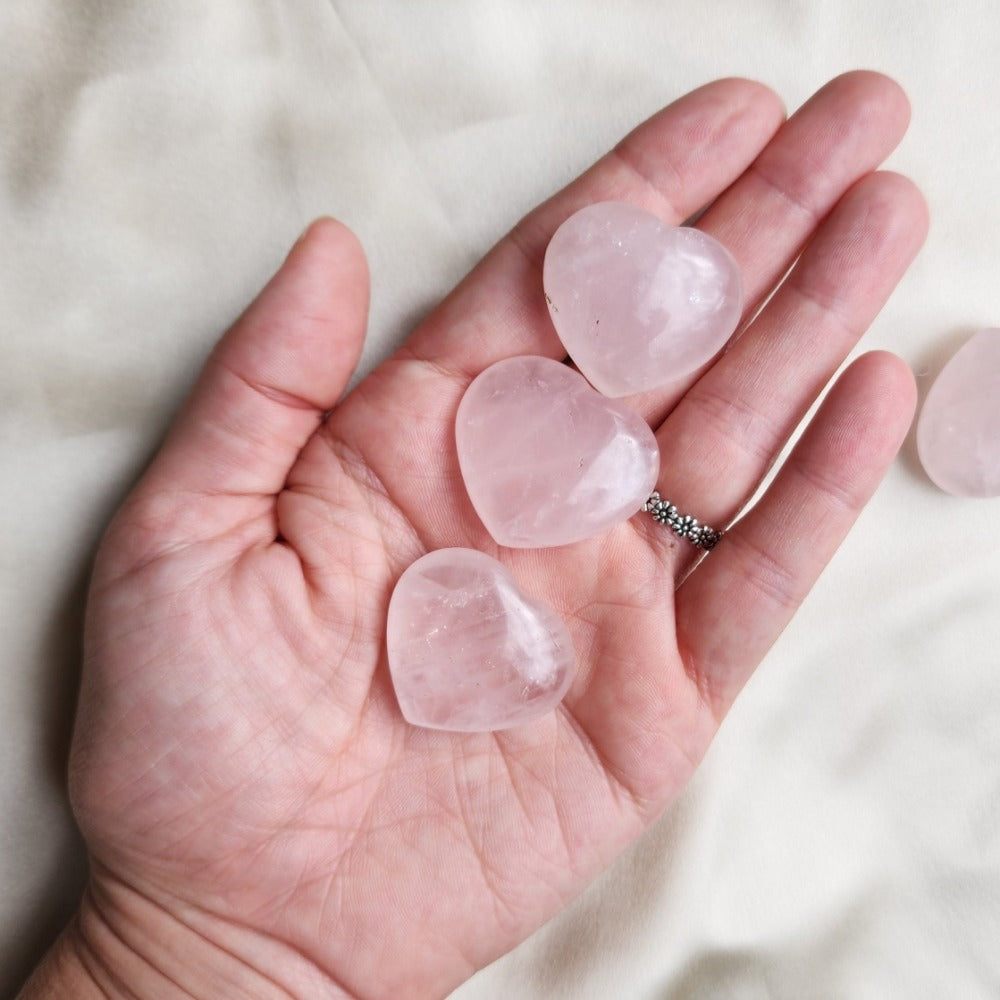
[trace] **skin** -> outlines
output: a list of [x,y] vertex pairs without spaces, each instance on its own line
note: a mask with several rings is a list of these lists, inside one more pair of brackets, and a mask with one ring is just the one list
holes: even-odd
[[[758,504],[742,510],[800,420],[880,309],[925,238],[927,209],[913,184],[896,174],[874,172],[905,132],[909,106],[897,85],[876,73],[852,73],[830,82],[787,122],[776,95],[757,83],[726,79],[698,89],[648,120],[581,177],[521,221],[389,359],[341,400],[364,337],[368,289],[364,254],[349,230],[329,219],[310,226],[271,283],[219,343],[163,448],[110,527],[98,556],[89,600],[84,675],[71,761],[71,798],[92,859],[92,879],[77,916],[22,994],[147,997],[439,997],[529,935],[577,894],[660,815],[691,776],[741,687],[782,630],[874,491],[908,430],[916,394],[906,365],[884,352],[862,356],[844,371]],[[706,558],[643,515],[594,540],[551,550],[500,550],[481,527],[462,488],[453,441],[454,410],[472,377],[499,358],[528,353],[563,358],[541,294],[541,261],[551,232],[576,208],[605,198],[631,201],[675,225],[709,203],[699,222],[735,254],[747,288],[746,323],[728,351],[682,385],[628,400],[656,429],[663,457],[660,491],[705,522],[731,528]],[[580,674],[561,708],[535,724],[495,734],[451,734],[412,728],[400,718],[383,651],[386,608],[395,580],[423,552],[466,545],[500,558],[530,594],[551,604],[568,622]]]

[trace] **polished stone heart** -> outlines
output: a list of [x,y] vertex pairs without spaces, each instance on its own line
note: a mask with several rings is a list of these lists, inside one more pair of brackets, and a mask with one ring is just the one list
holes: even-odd
[[574,653],[567,630],[553,610],[522,595],[511,573],[495,559],[473,549],[449,548],[431,552],[413,563],[399,578],[388,608],[387,645],[389,666],[401,713],[412,725],[463,732],[491,731],[528,723],[553,709],[565,695],[574,674]]
[[599,534],[636,514],[651,493],[660,467],[657,443],[648,425],[627,407],[594,391],[578,373],[558,362],[541,357],[525,356],[501,360],[482,372],[469,386],[457,410],[456,437],[460,468],[470,498],[485,527],[499,544],[511,547],[544,547],[568,544]]
[[1000,497],[1000,329],[983,329],[959,349],[942,370],[927,393],[917,428],[917,445],[921,461],[930,478],[944,491],[961,496],[976,497]]
[[739,323],[743,302],[742,283],[737,264],[729,252],[711,236],[693,228],[670,227],[651,214],[625,203],[605,202],[589,205],[569,217],[554,233],[544,259],[543,283],[552,321],[568,354],[591,383],[605,395],[617,397],[665,386],[697,370],[723,347]]

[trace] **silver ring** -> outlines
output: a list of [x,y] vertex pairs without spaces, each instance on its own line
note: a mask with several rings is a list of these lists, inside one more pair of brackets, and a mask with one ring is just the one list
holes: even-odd
[[712,550],[723,536],[723,531],[718,531],[700,523],[697,519],[689,515],[684,515],[668,500],[662,499],[658,491],[654,491],[642,507],[643,511],[649,512],[657,522],[671,529],[675,534],[701,549]]

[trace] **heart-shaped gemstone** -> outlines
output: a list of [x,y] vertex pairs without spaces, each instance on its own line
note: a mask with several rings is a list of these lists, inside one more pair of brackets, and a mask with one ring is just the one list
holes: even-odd
[[1000,329],[982,329],[960,348],[940,372],[927,394],[917,428],[917,445],[921,461],[930,478],[944,491],[961,496],[976,497],[1000,497]]
[[543,547],[567,544],[597,535],[634,515],[650,495],[660,468],[657,442],[648,425],[627,407],[594,391],[579,374],[559,362],[540,357],[524,356],[501,360],[482,372],[468,388],[457,410],[456,435],[459,463],[470,499],[485,527],[499,544],[511,547]]
[[490,557],[472,549],[450,548],[431,552],[414,562],[401,576],[390,599],[387,626],[388,663],[402,715],[412,724],[430,728],[468,732],[491,731],[531,722],[555,707],[565,695],[574,674],[574,653],[567,629],[552,609],[523,596],[509,570]]
[[568,354],[591,383],[606,396],[618,397],[667,385],[697,370],[723,347],[739,323],[743,301],[742,281],[734,258],[717,240],[697,229],[668,226],[651,214],[625,203],[605,202],[589,205],[569,217],[554,233],[544,259],[543,284],[553,323]]

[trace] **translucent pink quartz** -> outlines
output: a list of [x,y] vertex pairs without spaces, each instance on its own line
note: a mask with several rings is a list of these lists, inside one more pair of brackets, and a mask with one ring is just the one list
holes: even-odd
[[738,325],[743,303],[742,283],[736,261],[718,241],[697,229],[670,227],[654,216],[627,203],[605,202],[587,206],[568,218],[553,235],[544,259],[543,284],[553,323],[568,354],[591,383],[606,396],[618,397],[667,385],[698,369],[722,348]]
[[549,607],[523,597],[509,571],[493,558],[472,549],[451,548],[434,551],[417,560],[402,574],[391,597],[388,612],[387,643],[390,672],[402,715],[412,724],[429,728],[470,732],[497,730],[527,723],[550,711],[562,700],[575,672],[572,643],[563,623]]
[[468,494],[483,524],[498,544],[511,547],[544,547],[568,544],[599,534],[637,513],[652,491],[659,471],[659,453],[655,438],[647,423],[621,403],[601,396],[577,373],[562,363],[541,357],[525,356],[501,360],[484,371],[471,383],[457,410],[456,437],[459,463]]
[[917,444],[921,461],[930,478],[944,491],[961,496],[974,497],[1000,497],[1000,329],[982,329],[962,347],[943,368],[927,394],[917,427]]

